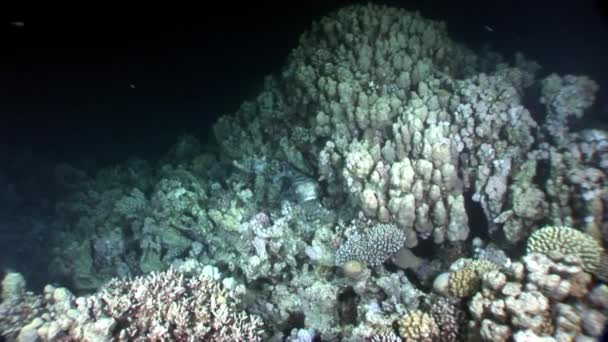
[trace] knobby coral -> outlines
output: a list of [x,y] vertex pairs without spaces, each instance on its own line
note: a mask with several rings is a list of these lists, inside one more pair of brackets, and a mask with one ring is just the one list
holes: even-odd
[[528,240],[527,249],[527,253],[542,253],[546,254],[555,253],[560,253],[566,255],[574,255],[580,258],[582,262],[582,266],[587,272],[594,273],[598,271],[604,251],[599,242],[591,236],[573,228],[566,226],[546,226],[532,233]]

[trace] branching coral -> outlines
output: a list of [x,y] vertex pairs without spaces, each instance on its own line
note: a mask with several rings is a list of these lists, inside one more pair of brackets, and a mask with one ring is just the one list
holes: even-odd
[[220,284],[203,273],[189,278],[171,269],[165,272],[153,274],[131,281],[115,280],[106,285],[99,294],[89,300],[91,304],[97,301],[105,304],[100,311],[99,316],[106,315],[114,319],[121,328],[119,334],[133,338],[144,337],[156,340],[164,340],[168,339],[177,341],[198,340],[207,340],[220,341],[229,339],[255,341],[261,340],[260,335],[263,326],[258,318],[239,311],[237,307],[238,300]]
[[[261,341],[263,325],[259,318],[244,312],[238,307],[239,301],[234,291],[227,289],[219,282],[217,269],[204,268],[193,275],[172,269],[131,280],[113,280],[94,295],[75,298],[66,288],[58,288],[48,285],[43,296],[38,296],[24,292],[25,282],[18,282],[9,295],[3,294],[3,300],[0,306],[0,326],[3,335],[23,340],[55,341],[60,340],[157,340],[190,341],[197,340],[220,341],[236,340]],[[15,276],[11,275],[4,278],[3,285],[14,284]]]

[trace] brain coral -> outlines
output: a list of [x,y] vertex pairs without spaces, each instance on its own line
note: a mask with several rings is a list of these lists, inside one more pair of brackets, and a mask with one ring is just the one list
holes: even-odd
[[546,226],[536,231],[529,237],[527,245],[527,254],[538,253],[550,254],[555,252],[566,255],[574,255],[581,259],[584,270],[590,273],[597,273],[603,253],[603,249],[599,242],[589,235],[570,227],[564,226]]

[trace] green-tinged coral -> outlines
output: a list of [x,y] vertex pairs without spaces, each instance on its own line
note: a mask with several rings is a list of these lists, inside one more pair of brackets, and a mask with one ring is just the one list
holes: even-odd
[[147,205],[145,196],[143,192],[136,188],[133,188],[130,193],[126,194],[119,199],[116,203],[114,209],[115,212],[129,219],[137,218],[145,208],[146,204]]
[[165,257],[167,260],[171,260],[178,256],[187,250],[191,247],[192,241],[180,233],[178,230],[170,228],[166,228],[161,232],[160,237],[163,248],[166,249],[165,253]]
[[431,315],[420,310],[412,310],[397,321],[397,325],[399,334],[406,341],[431,342],[436,341],[440,335],[439,327]]
[[139,267],[142,272],[147,273],[163,270],[164,266],[161,260],[160,252],[155,249],[151,248],[145,248],[142,252],[139,262]]
[[223,208],[211,209],[208,213],[209,217],[214,224],[220,228],[229,231],[238,231],[240,223],[243,219],[243,210],[237,207],[236,201],[232,201],[229,207]]
[[[91,242],[87,240],[81,241],[74,240],[74,241],[67,240],[65,244],[65,249],[61,250],[54,259],[50,263],[49,269],[54,270],[58,276],[65,277],[71,277],[71,285],[77,291],[89,291],[98,288],[104,281],[105,274],[101,274],[95,267],[95,263],[92,254]],[[64,236],[70,236],[68,233]]]
[[512,183],[509,186],[509,199],[510,205],[495,219],[496,223],[503,224],[503,231],[507,240],[512,243],[516,243],[526,238],[530,231],[530,226],[535,227],[534,223],[543,218],[548,212],[548,207],[545,192],[535,184],[534,179],[536,175],[538,160],[528,160],[522,164],[520,168],[514,172]]
[[448,290],[451,295],[458,298],[463,298],[471,296],[479,289],[482,275],[487,272],[498,269],[498,265],[486,260],[464,259],[463,265],[458,269],[450,273],[448,283]]
[[527,245],[527,253],[542,253],[547,254],[554,253],[558,253],[566,255],[573,255],[581,259],[583,269],[590,273],[596,273],[599,268],[602,256],[604,252],[602,247],[599,242],[589,235],[568,226],[546,226],[534,232],[529,238]]
[[343,273],[348,277],[354,279],[356,279],[361,276],[366,268],[364,263],[361,262],[356,260],[351,260],[343,264],[342,269]]
[[531,160],[523,163],[519,171],[514,178],[514,183],[510,190],[512,191],[513,203],[513,210],[516,215],[525,219],[539,219],[546,210],[545,200],[546,201],[544,193],[535,185],[533,180],[536,175],[537,161]]

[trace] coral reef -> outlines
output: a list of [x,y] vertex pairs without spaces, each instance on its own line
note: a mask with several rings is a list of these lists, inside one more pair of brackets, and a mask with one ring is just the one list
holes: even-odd
[[[252,155],[251,146],[239,147],[236,142],[246,139],[258,145],[258,153],[289,161],[300,169],[315,173],[325,185],[326,203],[347,203],[379,222],[395,224],[405,232],[407,247],[416,247],[420,240],[431,239],[437,244],[462,242],[468,238],[470,229],[464,203],[466,194],[483,209],[492,234],[502,232],[513,244],[523,240],[544,220],[576,224],[584,222],[601,228],[603,204],[589,198],[603,189],[605,165],[567,147],[575,144],[589,153],[606,154],[603,134],[594,134],[598,142],[580,141],[579,133],[570,133],[567,127],[569,116],[581,117],[594,102],[597,85],[587,77],[551,75],[541,80],[542,92],[538,102],[545,105],[545,113],[534,113],[545,121],[537,122],[523,103],[523,96],[534,81],[538,65],[518,54],[512,64],[501,61],[492,63],[448,38],[444,23],[425,20],[418,15],[395,8],[369,4],[365,6],[348,6],[316,22],[302,36],[300,45],[292,52],[280,76],[268,78],[259,97],[244,104],[234,116],[222,117],[216,126],[216,132],[223,148],[236,159]],[[587,173],[594,166],[593,180],[582,183],[566,173],[568,167]],[[303,131],[309,144],[305,147],[280,137],[302,135]],[[548,163],[550,176],[545,183],[538,182],[540,167]],[[587,214],[580,216],[568,209],[573,203]],[[569,186],[568,192],[560,193],[559,186]],[[580,197],[581,189],[589,194]]]
[[590,273],[597,273],[604,252],[599,242],[591,236],[575,229],[565,226],[548,226],[540,229],[531,234],[527,243],[527,250],[528,254],[535,253],[542,253],[546,254],[557,253],[576,256],[582,261],[582,266],[584,270]]
[[436,341],[440,334],[439,327],[432,316],[419,310],[414,310],[407,313],[404,317],[397,321],[399,335],[407,341],[414,341],[429,342]]
[[[26,291],[23,277],[10,272],[3,281],[0,330],[9,339],[88,339],[245,340],[292,341],[331,340],[422,341],[566,339],[599,337],[607,316],[606,257],[602,246],[608,242],[607,210],[608,132],[598,129],[571,130],[569,121],[583,117],[596,100],[597,84],[586,76],[552,74],[538,79],[538,65],[518,53],[509,61],[494,53],[478,54],[449,37],[446,24],[394,7],[370,4],[347,6],[313,22],[278,74],[267,76],[258,94],[244,101],[234,114],[221,116],[213,128],[219,146],[207,147],[192,136],[182,136],[157,164],[135,159],[90,174],[65,164],[55,167],[55,184],[59,196],[53,215],[50,271],[56,278],[49,280],[70,288],[47,286],[41,296]],[[519,254],[527,239],[528,255]]]
[[21,341],[29,340],[48,341],[67,340],[108,341],[114,339],[120,341],[159,340],[186,341],[199,340],[218,341],[237,340],[262,341],[263,325],[260,319],[239,310],[239,288],[232,278],[221,279],[218,270],[190,262],[177,269],[173,269],[130,280],[114,280],[107,284],[95,295],[76,298],[69,290],[46,285],[43,296],[25,292],[25,281],[16,273],[6,275],[2,283],[3,294],[0,306],[0,330],[4,336]]
[[445,342],[453,342],[460,341],[462,338],[466,321],[465,320],[466,317],[458,302],[450,298],[430,295],[424,298],[421,307],[425,312],[428,312],[437,324],[439,328],[439,335],[436,341]]
[[0,334],[6,338],[17,337],[24,322],[30,322],[39,316],[43,309],[43,302],[41,298],[26,290],[26,282],[22,274],[11,272],[5,275],[2,281],[2,295],[0,305]]
[[394,225],[384,224],[380,224],[368,228],[362,233],[355,231],[348,238],[338,249],[335,256],[336,262],[336,266],[341,266],[350,261],[358,261],[373,267],[381,264],[397,251],[404,246],[406,239],[404,233]]
[[605,299],[600,299],[606,292],[606,284],[593,284],[591,275],[585,272],[579,259],[571,255],[559,257],[549,257],[543,254],[533,253],[523,257],[521,262],[515,262],[509,267],[500,271],[491,271],[482,275],[482,288],[467,303],[472,318],[469,322],[469,331],[479,333],[479,338],[484,341],[507,341],[511,339],[518,341],[552,337],[556,340],[595,339],[600,337],[608,318],[608,309]]
[[485,260],[465,259],[461,259],[451,265],[451,272],[448,279],[448,288],[449,294],[455,297],[460,298],[468,297],[478,291],[481,281],[481,276],[485,273],[498,268],[496,264]]

